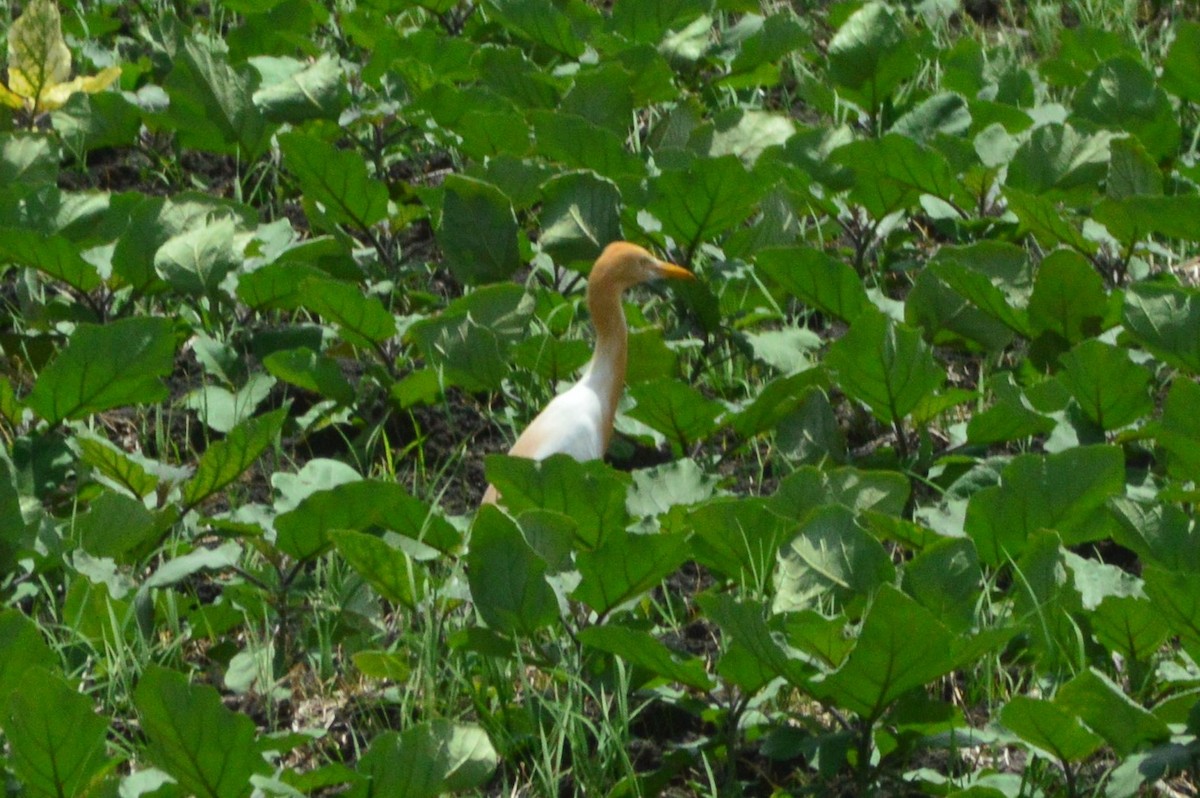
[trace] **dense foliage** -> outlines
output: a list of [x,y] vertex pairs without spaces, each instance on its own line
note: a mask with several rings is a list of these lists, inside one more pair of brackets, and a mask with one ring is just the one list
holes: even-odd
[[[1136,795],[1164,782],[1183,790],[1200,760],[1200,539],[1193,512],[1200,484],[1200,227],[1200,11],[1188,0],[842,2],[731,0],[266,0],[32,1],[0,9],[9,49],[0,106],[0,763],[10,796],[155,796],[533,794],[725,794]],[[604,243],[620,237],[643,243],[699,273],[698,283],[631,296],[630,384],[608,463],[528,462],[496,454],[590,355],[583,277]],[[474,510],[489,479],[507,504]]]

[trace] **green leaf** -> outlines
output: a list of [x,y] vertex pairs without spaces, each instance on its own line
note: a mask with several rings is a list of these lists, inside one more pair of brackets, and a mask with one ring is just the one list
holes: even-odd
[[8,186],[16,186],[20,185],[37,186],[55,182],[58,175],[58,165],[60,158],[60,149],[49,136],[39,133],[0,133],[0,184]]
[[832,153],[832,161],[853,170],[854,182],[849,195],[852,200],[860,204],[877,220],[897,211],[910,208],[917,204],[922,195],[930,195],[951,203],[967,193],[955,177],[952,168],[941,154],[899,134],[890,133],[878,139],[856,141],[839,148]]
[[343,483],[309,494],[292,509],[278,516],[275,521],[276,545],[287,554],[299,560],[309,559],[326,550],[330,544],[330,533],[336,530],[368,531],[374,529],[388,530],[420,542],[444,553],[454,553],[461,543],[461,535],[443,518],[433,513],[424,503],[408,494],[402,486],[392,482],[364,480]]
[[1153,602],[1144,596],[1106,596],[1090,614],[1089,619],[1095,637],[1106,649],[1120,655],[1130,662],[1139,661],[1146,662],[1159,648],[1170,633],[1170,629]]
[[60,666],[59,657],[49,648],[41,631],[33,621],[17,609],[0,609],[0,716],[7,716],[10,698],[21,688],[23,673],[32,668],[53,671]]
[[548,7],[539,0],[491,0],[491,4],[498,19],[504,26],[533,43],[547,47],[556,52],[576,60],[584,51],[584,39],[574,31],[571,19],[557,7]]
[[1181,130],[1173,108],[1165,92],[1157,86],[1152,72],[1132,56],[1122,56],[1104,62],[1093,71],[1084,85],[1076,92],[1073,112],[1078,117],[1116,131],[1135,135],[1154,157],[1161,159],[1175,155],[1181,143]]
[[1081,672],[1059,689],[1054,698],[1055,705],[1078,717],[1093,731],[1101,735],[1119,756],[1123,757],[1146,745],[1164,742],[1170,738],[1171,732],[1165,722],[1129,698],[1120,687],[1093,667]]
[[422,571],[414,569],[412,557],[376,536],[349,530],[341,530],[330,533],[330,537],[339,552],[356,572],[365,579],[386,600],[414,610],[425,592],[426,576]]
[[228,541],[214,548],[197,548],[181,556],[174,557],[159,566],[142,584],[143,591],[170,586],[204,570],[221,571],[237,565],[242,553],[242,545],[236,541]]
[[946,674],[957,666],[954,637],[932,613],[890,585],[884,585],[877,593],[864,622],[856,644],[841,668],[812,686],[818,695],[871,721],[878,719],[889,706],[908,691],[926,684]]
[[622,185],[628,180],[636,180],[646,174],[645,164],[636,156],[626,150],[622,137],[610,130],[599,127],[583,117],[565,114],[555,110],[538,110],[531,114],[539,155],[570,168],[591,170]]
[[354,402],[355,391],[334,359],[314,352],[310,349],[302,347],[277,351],[263,358],[263,365],[268,373],[283,381],[333,400],[345,406]]
[[1157,438],[1167,453],[1167,466],[1169,474],[1185,481],[1200,481],[1200,385],[1189,379],[1175,379],[1168,394]]
[[1020,145],[1010,161],[1005,186],[1038,195],[1054,192],[1054,197],[1067,196],[1090,197],[1096,193],[1110,159],[1110,134],[1104,133],[1085,135],[1068,125],[1052,124],[1035,128],[1027,139]]
[[1155,566],[1147,566],[1143,573],[1145,580],[1145,590],[1156,610],[1193,656],[1200,652],[1200,581],[1195,574],[1171,571]]
[[364,295],[357,285],[335,280],[313,279],[302,283],[300,290],[300,304],[336,324],[339,333],[347,342],[368,349],[393,337],[397,331],[395,319],[376,295]]
[[264,451],[275,442],[287,417],[287,408],[282,408],[242,422],[233,428],[223,440],[211,443],[198,462],[195,475],[184,485],[182,499],[185,505],[193,507],[232,483],[261,456]]
[[2,228],[0,232],[0,263],[6,262],[34,268],[53,278],[64,282],[81,292],[90,292],[100,286],[101,281],[96,268],[81,257],[77,246],[61,236],[47,236],[33,230]]
[[[782,617],[774,614],[770,619],[777,623],[774,630],[764,618],[765,608],[751,601],[740,602],[728,593],[705,592],[698,595],[695,600],[706,616],[718,625],[723,633],[746,652],[769,673],[763,683],[778,675],[792,684],[807,688],[814,669],[802,659],[785,650],[776,639],[775,632]],[[719,671],[724,672],[726,664],[723,660],[719,666]]]
[[975,622],[975,608],[982,579],[979,557],[971,540],[964,538],[941,539],[926,547],[903,567],[903,588],[951,629],[960,634],[966,632]]
[[827,314],[851,323],[869,303],[861,278],[847,263],[812,247],[767,248],[757,253],[756,267],[787,293]]
[[1134,138],[1114,139],[1110,144],[1111,155],[1106,182],[1106,196],[1112,199],[1119,200],[1137,196],[1162,196],[1164,186],[1163,175],[1155,162],[1140,143]]
[[528,635],[559,620],[559,608],[555,594],[546,580],[547,564],[530,547],[514,522],[494,506],[485,504],[478,512],[472,527],[467,563],[471,597],[477,612],[490,627],[501,632]]
[[206,685],[191,685],[183,674],[151,664],[140,678],[132,695],[147,742],[144,750],[148,759],[175,779],[186,792],[204,798],[244,798],[252,793],[251,776],[271,771],[260,754],[254,723],[249,717],[226,708],[216,690]]
[[1128,351],[1091,339],[1081,343],[1060,359],[1065,369],[1059,378],[1075,399],[1086,416],[1106,432],[1128,425],[1149,414],[1153,406],[1149,391],[1153,375],[1148,369],[1131,361]]
[[802,521],[812,510],[825,505],[836,504],[852,510],[856,513],[872,511],[898,516],[903,513],[910,494],[910,483],[902,474],[889,471],[865,471],[853,467],[829,468],[804,466],[781,480],[774,495],[769,499],[770,508],[783,517]]
[[918,64],[918,53],[912,33],[904,28],[897,12],[883,3],[873,2],[864,6],[850,16],[835,33],[828,46],[829,76],[833,83],[873,115],[891,92],[912,75]]
[[840,506],[827,506],[810,513],[799,528],[798,533],[779,553],[774,609],[778,612],[791,612],[822,607],[831,599],[842,605],[866,595],[894,578],[895,570],[887,553],[880,543],[855,522],[854,514],[848,509]]
[[77,516],[75,531],[84,550],[97,557],[109,557],[125,562],[123,556],[157,540],[165,532],[164,525],[175,513],[169,510],[167,515],[157,515],[146,509],[142,501],[111,491],[106,491],[92,502],[87,512]]
[[143,498],[155,489],[158,483],[158,478],[147,470],[143,464],[104,439],[89,434],[80,434],[73,439],[79,450],[81,462],[91,467],[104,477],[127,490],[139,499]]
[[437,237],[446,257],[447,265],[456,278],[463,283],[476,284],[507,280],[522,265],[518,242],[518,226],[509,199],[492,184],[458,175],[450,175],[444,182],[445,193],[441,224],[437,231]]
[[1038,269],[1028,309],[1030,328],[1035,337],[1049,333],[1070,346],[1101,333],[1108,308],[1108,302],[1102,278],[1085,258],[1077,253],[1058,249],[1045,258]]
[[251,162],[264,150],[269,140],[270,131],[261,113],[251,99],[258,77],[250,66],[231,67],[220,51],[196,39],[189,39],[177,50],[164,86],[171,99],[165,118],[174,128],[179,142],[182,146],[210,152],[239,155],[244,161]]
[[351,798],[436,798],[449,793],[479,789],[486,785],[500,759],[483,729],[475,725],[454,723],[444,719],[436,719],[409,727],[403,733],[385,732],[376,736],[358,763],[359,773],[366,777],[356,783],[346,794]]
[[712,0],[647,0],[643,2],[624,0],[613,5],[610,23],[612,31],[634,42],[658,45],[669,30],[680,30],[700,16],[711,11]]
[[373,650],[358,651],[351,656],[356,668],[366,676],[377,679],[386,679],[400,683],[406,682],[410,676],[412,669],[403,653]]
[[1200,22],[1180,18],[1175,26],[1175,38],[1162,63],[1162,75],[1161,80],[1163,87],[1181,99],[1195,103],[1200,101]]
[[639,597],[656,586],[684,562],[688,553],[688,537],[678,534],[628,534],[623,531],[606,537],[603,544],[594,549],[579,552],[576,560],[581,582],[571,595],[600,615],[604,615]]
[[1041,529],[1057,530],[1068,543],[1084,542],[1094,527],[1093,515],[1109,497],[1119,494],[1124,488],[1124,458],[1121,450],[1113,446],[1084,446],[1049,455],[1026,454],[1017,456],[1004,468],[999,485],[985,488],[973,494],[968,505],[964,528],[975,543],[981,559],[990,566],[999,566],[1023,553],[1029,538]]
[[636,404],[626,414],[662,433],[670,439],[679,452],[686,452],[691,445],[706,438],[718,427],[718,419],[725,409],[719,402],[707,398],[696,389],[677,379],[665,377],[658,379],[639,383],[630,387],[629,394]]
[[73,152],[80,153],[108,148],[129,147],[136,142],[142,121],[140,109],[120,94],[113,92],[92,93],[78,92],[71,95],[63,107],[51,114],[51,123],[67,147]]
[[289,57],[259,56],[250,60],[262,76],[262,83],[252,96],[254,102],[271,122],[296,124],[311,119],[335,119],[348,102],[347,82],[338,61],[324,52],[315,61],[307,62]]
[[760,590],[767,588],[780,548],[794,530],[794,521],[771,511],[765,500],[757,497],[721,497],[704,503],[690,512],[687,517],[687,528],[693,529],[692,554],[699,563],[742,585]]
[[711,690],[715,683],[707,675],[703,660],[694,656],[685,656],[670,649],[647,632],[610,624],[586,627],[576,637],[585,646],[618,656],[634,666],[648,671],[655,676],[703,691]]
[[55,797],[87,794],[99,774],[115,765],[105,752],[109,724],[106,718],[96,713],[92,700],[69,686],[61,676],[39,667],[24,671],[20,689],[14,693],[3,718],[3,728],[11,750],[10,763],[29,795]]
[[1045,752],[1060,762],[1071,763],[1086,759],[1104,743],[1103,739],[1087,729],[1075,714],[1049,701],[1018,694],[1011,698],[1000,712],[1000,721],[1027,743]]
[[1122,318],[1125,327],[1135,340],[1158,358],[1171,365],[1185,369],[1193,375],[1200,374],[1200,292],[1179,286],[1159,283],[1137,283],[1126,290]]
[[503,504],[512,512],[519,514],[530,509],[553,510],[575,520],[580,543],[587,548],[599,547],[608,536],[624,529],[628,521],[626,505],[626,486],[628,478],[617,473],[600,461],[581,463],[564,454],[558,454],[541,461],[496,455],[484,457],[487,480],[497,488]]
[[700,245],[734,229],[751,214],[764,188],[744,167],[738,157],[727,155],[722,157],[697,160],[688,169],[667,169],[651,181],[651,197],[646,209],[662,222],[664,232],[673,238],[677,246],[690,255]]
[[559,263],[594,260],[608,243],[621,238],[620,219],[621,195],[615,183],[589,172],[569,172],[553,178],[542,185],[542,199],[540,248]]
[[698,504],[711,497],[719,477],[707,474],[702,466],[694,460],[685,458],[649,468],[638,469],[633,472],[633,483],[627,497],[627,507],[632,517],[661,516],[673,507]]
[[337,148],[317,138],[296,131],[279,135],[280,147],[286,168],[297,178],[307,202],[319,202],[325,215],[335,223],[350,225],[359,230],[366,230],[386,217],[388,212],[388,188],[381,182],[370,177],[363,156],[354,150]]
[[172,321],[157,317],[133,317],[101,326],[80,323],[72,334],[65,349],[41,371],[26,401],[27,406],[52,425],[65,420],[83,418],[93,413],[118,407],[157,402],[167,397],[167,390],[160,379],[171,373],[174,367],[175,339]]
[[1151,235],[1159,235],[1192,242],[1200,241],[1200,233],[1193,222],[1200,213],[1200,196],[1192,195],[1173,196],[1132,196],[1121,199],[1105,198],[1092,211],[1093,218],[1104,225],[1112,236],[1129,248]]
[[826,365],[833,371],[838,385],[850,396],[866,404],[877,418],[886,423],[898,423],[944,382],[946,373],[935,361],[932,350],[914,329],[897,324],[873,308],[864,310],[854,321],[849,331],[831,346],[825,360]]
[[154,257],[154,267],[159,276],[180,293],[194,295],[214,295],[226,276],[241,265],[242,259],[234,248],[235,225],[232,219],[226,217],[190,229],[169,239],[159,248]]
[[1031,233],[1045,246],[1052,247],[1062,243],[1079,252],[1089,254],[1095,251],[1097,247],[1095,243],[1084,237],[1066,216],[1063,209],[1050,199],[1006,186],[1003,191],[1009,210],[1019,219],[1021,233]]

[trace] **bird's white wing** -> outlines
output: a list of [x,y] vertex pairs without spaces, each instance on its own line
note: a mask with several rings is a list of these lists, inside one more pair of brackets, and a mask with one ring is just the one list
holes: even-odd
[[510,452],[514,455],[540,460],[557,453],[566,453],[581,462],[603,457],[602,407],[600,398],[591,387],[581,382],[554,398],[520,436]]

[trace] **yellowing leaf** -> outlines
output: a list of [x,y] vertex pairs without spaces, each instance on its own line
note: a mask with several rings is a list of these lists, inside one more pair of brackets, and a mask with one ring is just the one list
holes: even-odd
[[70,79],[71,55],[62,34],[60,14],[54,0],[32,0],[8,32],[8,87],[0,86],[0,103],[15,108],[25,108],[35,113],[61,107],[73,93],[80,91],[92,93],[102,91],[116,80],[121,71],[119,67],[108,67],[97,75]]

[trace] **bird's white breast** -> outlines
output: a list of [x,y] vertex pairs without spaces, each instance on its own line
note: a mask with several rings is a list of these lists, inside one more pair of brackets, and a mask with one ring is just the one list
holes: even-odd
[[604,455],[603,446],[602,422],[603,412],[601,399],[592,386],[585,381],[581,381],[553,399],[532,423],[523,436],[532,434],[530,456],[534,459],[543,459],[557,453],[565,453],[580,461],[600,459]]

